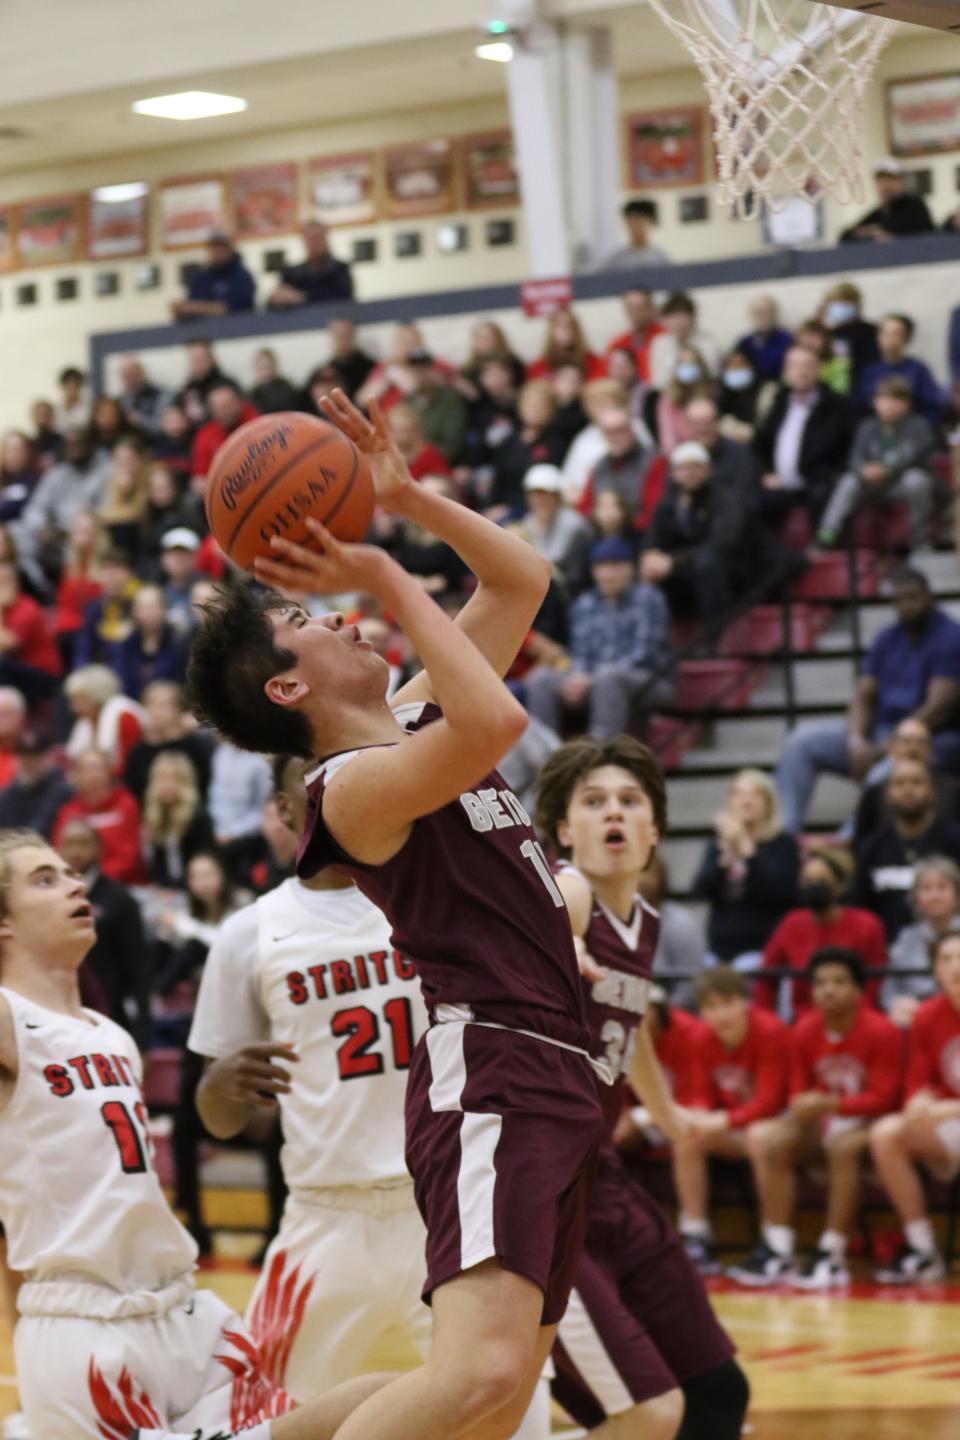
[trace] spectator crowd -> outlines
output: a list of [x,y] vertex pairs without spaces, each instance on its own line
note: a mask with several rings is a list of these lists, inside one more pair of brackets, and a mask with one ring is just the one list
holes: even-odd
[[[946,537],[939,522],[948,494],[943,457],[960,408],[960,364],[937,376],[911,352],[915,322],[902,312],[867,318],[857,286],[839,282],[795,333],[784,327],[772,296],[754,300],[738,337],[705,332],[692,295],[625,291],[623,331],[594,351],[572,308],[548,317],[540,356],[520,358],[497,323],[475,322],[463,366],[430,352],[416,323],[398,324],[386,355],[369,355],[349,318],[329,320],[322,359],[302,387],[283,374],[273,350],[260,350],[250,376],[228,375],[202,335],[188,340],[181,386],[168,392],[137,355],[122,358],[116,394],[91,395],[78,369],[62,371],[57,400],[37,399],[28,426],[0,438],[0,825],[38,828],[87,876],[99,938],[84,972],[85,997],[129,1028],[143,1048],[183,1046],[200,969],[216,926],[238,906],[290,873],[293,844],[274,807],[270,764],[204,733],[187,712],[183,689],[191,632],[214,583],[241,584],[210,535],[203,506],[208,473],[220,444],[254,415],[295,408],[321,415],[319,401],[338,385],[362,406],[376,398],[414,478],[512,528],[553,564],[553,585],[507,680],[530,711],[531,728],[504,765],[513,788],[529,793],[540,762],[565,733],[647,733],[651,712],[674,704],[684,636],[717,637],[739,605],[780,593],[819,550],[846,545],[864,513],[899,532],[901,552],[919,554]],[[937,605],[921,569],[901,564],[891,580],[895,620],[873,642],[843,721],[813,720],[791,731],[774,777],[752,767],[734,776],[693,884],[707,927],[671,898],[663,864],[650,867],[647,898],[661,909],[659,1050],[691,1123],[671,1154],[684,1242],[702,1269],[716,1268],[709,1218],[709,1156],[739,1159],[753,1168],[763,1241],[732,1273],[744,1283],[842,1284],[869,1156],[904,1224],[908,1248],[882,1272],[891,1281],[942,1275],[916,1162],[934,1173],[960,1172],[960,1065],[960,975],[960,625]],[[371,534],[451,613],[469,597],[471,577],[454,552],[428,534],[377,512]],[[270,304],[284,309],[351,292],[317,225],[305,227],[306,260],[285,270]],[[799,1275],[793,1257],[797,1170],[818,1158],[828,1170],[827,1223],[813,1262]],[[838,836],[813,844],[802,833],[819,773],[844,773],[863,785],[858,810]],[[230,237],[213,236],[219,282],[192,286],[178,317],[218,316],[247,291]],[[367,597],[342,597],[367,638],[390,663],[393,688],[417,665],[398,629]],[[182,1106],[177,1157],[179,1199],[202,1243],[194,1124]],[[642,1119],[624,1116],[626,1145],[654,1144]]]

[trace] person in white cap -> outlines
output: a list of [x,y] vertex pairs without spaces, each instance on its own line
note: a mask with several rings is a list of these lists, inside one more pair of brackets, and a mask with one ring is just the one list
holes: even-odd
[[179,525],[164,533],[161,543],[161,563],[165,578],[163,586],[169,621],[179,633],[184,634],[192,628],[194,617],[191,605],[191,591],[199,576],[196,565],[196,560],[200,542],[198,535],[190,527]]
[[565,479],[560,469],[553,464],[542,463],[532,466],[526,473],[523,485],[528,510],[512,528],[554,566],[555,576],[561,580],[570,593],[581,588],[588,570],[588,555],[592,537],[589,525],[564,499]]
[[908,188],[908,177],[899,161],[889,156],[881,160],[874,169],[874,177],[880,201],[878,206],[841,233],[839,238],[841,243],[888,241],[896,238],[934,232],[936,227],[925,202],[920,195],[911,193]]

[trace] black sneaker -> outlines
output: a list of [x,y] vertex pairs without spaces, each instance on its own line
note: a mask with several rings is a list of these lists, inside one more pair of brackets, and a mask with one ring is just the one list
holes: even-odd
[[688,1258],[701,1276],[707,1277],[721,1274],[721,1268],[716,1256],[714,1244],[709,1238],[703,1236],[686,1234],[680,1232],[680,1239]]
[[726,1273],[729,1278],[740,1284],[756,1288],[792,1282],[797,1272],[793,1259],[781,1256],[768,1245],[765,1241],[761,1240],[749,1254],[740,1262],[728,1268]]
[[851,1283],[851,1276],[844,1259],[839,1259],[828,1251],[817,1249],[799,1274],[793,1278],[792,1284],[799,1289],[811,1291],[826,1291],[848,1287]]
[[898,1251],[891,1265],[876,1270],[874,1277],[877,1283],[888,1285],[918,1285],[940,1283],[947,1279],[947,1274],[943,1259],[937,1251],[928,1253],[916,1250],[908,1244],[903,1244]]

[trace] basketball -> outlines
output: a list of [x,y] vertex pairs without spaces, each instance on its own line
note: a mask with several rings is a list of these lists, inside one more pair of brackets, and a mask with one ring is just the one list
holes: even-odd
[[211,530],[225,554],[239,567],[249,571],[257,557],[274,555],[270,542],[275,534],[297,543],[312,543],[305,521],[312,517],[323,524],[341,541],[363,541],[372,517],[375,498],[372,476],[365,460],[351,440],[331,423],[299,412],[280,412],[259,417],[239,427],[217,451],[209,475],[205,509]]

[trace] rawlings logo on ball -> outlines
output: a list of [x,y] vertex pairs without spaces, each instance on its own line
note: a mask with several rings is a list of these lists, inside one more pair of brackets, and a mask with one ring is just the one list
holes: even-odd
[[246,456],[237,468],[223,479],[220,492],[223,505],[232,512],[236,509],[237,501],[245,489],[258,480],[275,448],[285,452],[288,448],[288,440],[293,431],[292,426],[280,425],[263,440],[252,442],[247,448]]

